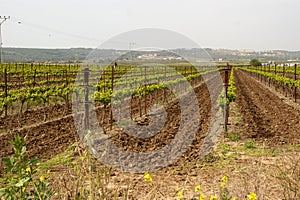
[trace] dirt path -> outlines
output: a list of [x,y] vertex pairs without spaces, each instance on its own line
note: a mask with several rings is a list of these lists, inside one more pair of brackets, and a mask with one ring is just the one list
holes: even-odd
[[[217,94],[216,97],[220,94],[222,87],[216,87],[217,76],[208,81],[208,85],[214,85],[209,92],[207,84],[202,84],[195,88],[195,93],[198,100],[199,110],[199,126],[197,127],[191,122],[188,130],[193,129],[193,130],[197,129],[194,138],[185,137],[182,139],[190,141],[187,151],[172,165],[179,166],[201,158],[200,152],[201,153],[212,150],[213,146],[215,145],[222,130],[221,121],[215,121],[215,127],[221,127],[219,130],[211,130],[219,133],[211,132],[211,138],[206,139],[205,148],[202,148],[205,136],[208,134],[212,117],[212,105],[210,97],[211,93]],[[171,101],[165,107],[167,114],[167,120],[163,128],[154,136],[146,139],[134,137],[124,133],[121,129],[116,129],[109,133],[108,134],[113,144],[126,151],[135,152],[152,152],[163,148],[174,140],[178,133],[181,121],[181,113],[179,103],[178,101]],[[114,162],[115,155],[119,155],[115,151],[111,151],[106,159],[110,160],[110,162]],[[129,160],[134,158],[130,155],[121,159],[128,163],[133,163]],[[180,144],[174,144],[173,149],[178,152],[180,151]],[[195,112],[191,106],[188,106],[186,112],[191,113]],[[220,108],[214,107],[213,112],[217,112]],[[155,158],[151,158],[151,162],[155,163],[156,156]],[[217,100],[215,99],[214,106]],[[101,148],[101,143],[98,148]],[[166,158],[167,160],[171,158]],[[160,162],[166,161],[164,160]]]
[[243,115],[245,135],[243,136],[257,139],[261,141],[264,141],[274,146],[285,144],[300,144],[300,112],[288,105],[276,95],[268,90],[261,84],[244,72],[240,71],[236,71],[235,76],[237,91],[237,102],[239,109]]

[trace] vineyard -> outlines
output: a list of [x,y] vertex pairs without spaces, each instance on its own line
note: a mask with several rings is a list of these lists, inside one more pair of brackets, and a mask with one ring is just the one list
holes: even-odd
[[[281,152],[292,149],[292,153],[298,153],[300,142],[300,70],[300,66],[274,66],[268,65],[256,67],[246,65],[232,66],[227,65],[215,67],[203,65],[199,66],[188,63],[170,63],[162,65],[154,64],[141,65],[124,63],[113,63],[109,65],[87,65],[83,67],[79,64],[41,64],[8,63],[0,65],[0,158],[13,156],[14,150],[9,141],[16,135],[27,136],[26,147],[29,158],[40,158],[48,169],[61,176],[48,178],[54,183],[52,187],[58,194],[53,199],[84,199],[88,197],[100,195],[99,199],[177,199],[178,188],[184,188],[189,199],[199,199],[191,191],[190,187],[194,187],[200,179],[208,185],[203,185],[203,192],[221,191],[219,196],[225,195],[225,189],[232,192],[226,196],[243,198],[252,191],[256,192],[260,199],[269,199],[278,191],[278,200],[286,197],[279,183],[273,185],[265,184],[265,188],[258,191],[256,187],[259,174],[255,174],[256,166],[250,167],[253,160],[269,156],[266,152]],[[91,176],[87,181],[84,175],[78,175],[75,160],[83,162],[86,156],[90,165],[93,159],[86,155],[82,143],[83,137],[77,133],[78,125],[77,116],[82,120],[84,128],[91,129],[100,125],[112,144],[127,152],[151,152],[162,149],[173,141],[180,131],[195,132],[194,138],[184,137],[179,140],[191,142],[183,145],[186,151],[170,165],[171,157],[164,160],[152,169],[154,176],[159,183],[153,183],[150,174],[147,179],[151,184],[141,181],[144,175],[123,174],[117,170],[109,169],[109,173],[88,170],[84,172],[87,177],[96,173],[104,182],[92,184]],[[122,113],[124,109],[130,110],[127,117],[140,127],[151,125],[155,120],[152,108],[158,106],[164,108],[166,117],[165,122],[156,134],[144,138],[128,134],[119,125],[128,123],[117,118],[118,113]],[[234,186],[219,190],[218,181],[225,174],[237,179],[242,174],[234,166],[246,168],[249,173],[253,170],[247,188],[241,192],[237,187],[238,183],[233,182]],[[190,124],[182,130],[181,123],[186,119],[182,112],[193,113],[200,123]],[[181,111],[181,99],[186,99],[194,94],[200,110],[195,110],[190,103]],[[265,172],[276,160],[272,164],[260,162],[260,169]],[[129,166],[132,162],[132,156],[124,156],[121,160]],[[183,147],[178,143],[173,145],[173,152],[179,152]],[[254,155],[253,151],[259,151],[263,149],[262,157]],[[159,156],[155,154],[149,162],[156,163]],[[272,176],[265,175],[265,182],[274,181]],[[92,115],[95,111],[95,120],[89,120],[86,116]],[[300,198],[300,194],[291,190],[290,194]],[[102,165],[98,163],[92,167],[102,170]],[[90,191],[80,191],[79,187],[87,189],[90,185]],[[100,149],[101,140],[97,138],[96,143]],[[109,160],[115,152],[107,152]],[[300,186],[299,179],[294,181],[296,186]],[[79,185],[75,190],[71,185],[75,183]],[[0,171],[7,169],[1,163]],[[159,116],[163,115],[163,111],[157,110]],[[90,169],[85,164],[82,169]],[[279,153],[275,156],[287,155]],[[101,187],[101,193],[96,192]]]
[[[13,64],[15,65],[3,65],[3,79],[1,97],[1,109],[2,113],[0,129],[3,133],[9,132],[9,134],[4,134],[5,142],[2,146],[9,146],[8,139],[10,136],[18,132],[24,135],[30,132],[33,143],[28,141],[30,146],[38,151],[32,153],[32,157],[41,152],[46,151],[41,156],[46,157],[56,153],[71,144],[64,141],[73,141],[77,138],[76,129],[72,118],[72,95],[74,90],[77,95],[85,89],[81,83],[85,81],[84,76],[85,70],[79,71],[78,65],[36,65]],[[208,68],[202,68],[202,71],[198,70],[190,65],[184,64],[181,66],[170,66],[172,70],[167,70],[167,66],[156,66],[137,68],[133,70],[128,66],[113,66],[105,67],[101,66],[91,67],[89,79],[90,84],[95,84],[89,95],[95,102],[99,119],[102,125],[111,131],[114,122],[111,110],[111,103],[112,98],[117,99],[132,95],[131,102],[132,107],[131,118],[140,118],[144,116],[152,105],[158,102],[162,102],[165,104],[172,101],[174,95],[169,88],[173,86],[185,91],[189,88],[183,88],[181,83],[187,79],[193,87],[204,82],[203,76],[211,77],[215,76],[216,71]],[[112,95],[112,87],[118,88],[119,85],[125,85],[129,87],[126,90],[120,89]],[[10,154],[11,150],[2,152],[5,156]],[[42,142],[42,149],[37,148],[38,142]],[[79,85],[74,87],[75,79],[77,79]],[[54,135],[42,133],[55,131]],[[73,100],[74,105],[81,100]],[[40,138],[40,141],[36,141],[36,137]],[[62,142],[63,146],[56,146]],[[51,144],[58,141],[59,143]],[[29,82],[33,84],[26,84]]]
[[300,84],[299,73],[299,69],[300,68],[295,65],[294,67],[287,67],[283,66],[282,68],[274,67],[273,68],[269,67],[264,67],[256,68],[256,69],[252,67],[253,68],[242,69],[245,71],[249,72],[252,76],[257,78],[260,82],[264,82],[269,87],[271,86],[286,96],[288,96],[288,95],[293,98],[296,103],[299,98],[299,92]]

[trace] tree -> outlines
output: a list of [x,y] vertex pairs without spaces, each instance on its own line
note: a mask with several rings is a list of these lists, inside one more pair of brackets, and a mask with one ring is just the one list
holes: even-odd
[[255,67],[260,66],[263,64],[257,59],[253,59],[250,61],[250,65],[254,66]]

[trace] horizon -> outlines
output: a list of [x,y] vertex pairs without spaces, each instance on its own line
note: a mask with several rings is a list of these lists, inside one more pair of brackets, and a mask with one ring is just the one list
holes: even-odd
[[[222,50],[237,51],[241,51],[260,52],[264,52],[277,51],[296,52],[300,52],[300,50],[294,50],[276,49],[266,49],[262,50],[248,49],[239,49],[221,48],[217,48],[203,47],[201,48],[174,48],[166,49],[166,50],[185,49],[203,49]],[[22,49],[32,49],[51,50],[60,50],[79,49],[96,49],[98,48],[88,47],[48,47],[50,48],[44,47],[46,48],[42,47],[3,47],[3,49],[9,48]],[[107,48],[98,50],[110,50],[125,51],[129,51],[129,49],[112,49]],[[138,50],[132,49],[132,51],[140,51]]]

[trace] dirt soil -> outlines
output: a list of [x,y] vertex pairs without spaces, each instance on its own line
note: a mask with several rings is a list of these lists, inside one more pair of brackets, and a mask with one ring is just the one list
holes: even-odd
[[[153,173],[154,187],[150,187],[143,180],[143,174],[132,174],[114,171],[111,176],[112,181],[110,187],[119,187],[118,195],[128,194],[129,199],[177,199],[176,191],[181,188],[187,196],[194,197],[194,186],[200,184],[204,186],[203,191],[207,194],[213,194],[219,186],[221,177],[225,175],[231,177],[227,188],[232,189],[234,195],[242,199],[245,194],[260,187],[262,199],[281,199],[271,196],[280,190],[280,186],[274,182],[274,178],[270,176],[270,166],[282,159],[281,157],[274,158],[270,156],[256,158],[242,155],[227,162],[223,160],[218,167],[213,166],[215,161],[227,154],[208,157],[203,163],[200,159],[199,150],[203,143],[211,117],[211,104],[206,84],[201,84],[195,90],[200,108],[200,123],[195,138],[186,153],[172,165]],[[300,144],[300,112],[286,104],[277,96],[255,80],[243,72],[237,70],[234,77],[237,89],[237,106],[242,115],[242,122],[237,129],[243,129],[241,140],[252,138],[259,142],[264,142],[273,147],[285,145]],[[74,123],[73,117],[69,116],[39,124],[38,126],[34,126],[35,118],[39,118],[40,114],[24,116],[24,123],[31,126],[27,128],[19,129],[5,135],[0,135],[1,157],[6,157],[12,154],[12,149],[7,140],[18,132],[22,135],[27,135],[27,147],[30,157],[37,157],[47,159],[52,156],[62,152],[70,145],[78,140]],[[139,139],[128,135],[117,129],[109,132],[109,110],[105,114],[105,124],[114,144],[126,150],[146,152],[161,148],[168,143],[175,137],[180,119],[180,109],[177,101],[170,101],[165,107],[169,115],[166,124],[158,134],[148,139]],[[64,178],[71,189],[77,178],[65,171],[69,170],[65,165],[50,169],[55,172],[54,190],[66,190],[60,178]],[[133,102],[134,116],[138,115],[138,102]],[[99,120],[101,122],[102,110],[97,111]],[[216,93],[220,92],[218,87],[211,92]],[[10,121],[2,121],[2,127]],[[157,101],[161,101],[161,96],[157,95]],[[49,109],[49,114],[56,111]],[[137,123],[144,123],[143,119]],[[269,195],[262,195],[267,191]],[[10,120],[15,119],[10,116]]]
[[277,95],[266,89],[266,87],[242,71],[235,71],[235,81],[237,89],[237,104],[243,116],[245,137],[253,138],[259,141],[267,143],[276,146],[286,144],[300,144],[300,112],[287,104],[280,98]]
[[[72,115],[69,115],[55,119],[49,120],[44,122],[43,117],[45,112],[48,116],[58,116],[64,112],[64,106],[50,106],[41,110],[37,109],[37,110],[28,111],[20,116],[16,115],[9,116],[6,118],[1,118],[0,126],[2,130],[6,130],[10,128],[11,129],[0,135],[1,157],[8,157],[14,152],[9,142],[9,138],[12,138],[17,132],[22,136],[27,135],[27,147],[30,157],[47,158],[62,152],[70,145],[76,141],[78,137]],[[180,109],[177,101],[172,101],[168,100],[164,105],[169,115],[167,121],[167,122],[161,132],[154,137],[147,139],[139,139],[123,133],[116,129],[109,131],[109,108],[106,110],[104,123],[108,130],[107,134],[113,136],[112,141],[119,146],[127,150],[136,151],[149,151],[160,148],[166,144],[168,144],[176,134],[180,120]],[[208,125],[210,121],[211,104],[208,90],[205,84],[200,84],[200,86],[194,89],[200,106],[200,126],[196,132],[196,137],[189,149],[184,155],[180,162],[184,162],[186,160],[191,160],[199,158],[199,149],[203,143],[203,139],[207,131]],[[133,116],[137,116],[139,111],[137,99],[132,104]],[[156,102],[161,101],[163,93],[152,98],[152,102]],[[102,120],[102,108],[99,108],[97,111],[100,123]],[[220,88],[216,88],[211,92],[216,93],[220,92]],[[65,113],[70,113],[70,105]],[[142,110],[144,110],[144,103],[142,103]],[[20,128],[20,122],[20,121],[23,127]],[[215,82],[212,78],[211,83]],[[151,98],[147,97],[148,101]]]
[[21,113],[20,112],[18,113],[6,116],[1,116],[0,119],[0,130],[2,131],[13,130],[32,125],[49,121],[50,120],[62,118],[63,116],[71,114],[72,110],[71,103],[66,104],[57,104],[29,110],[27,110]]

